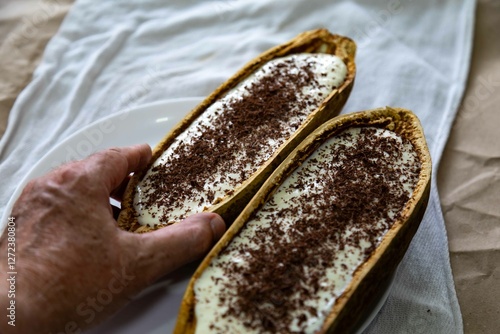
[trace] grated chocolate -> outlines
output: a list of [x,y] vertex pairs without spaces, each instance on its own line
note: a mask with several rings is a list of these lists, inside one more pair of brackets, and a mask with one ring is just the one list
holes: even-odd
[[[313,55],[295,56],[281,59],[276,65],[264,68],[258,79],[248,84],[243,84],[236,88],[244,93],[240,96],[227,97],[219,104],[209,123],[199,123],[189,141],[179,141],[161,163],[155,165],[142,181],[141,197],[136,204],[163,224],[173,223],[192,213],[194,205],[202,209],[216,203],[226,196],[231,195],[233,189],[246,180],[264,164],[285,141],[298,129],[309,114],[319,106],[325,97],[314,94],[303,94],[306,87],[325,92],[333,90],[335,86],[327,87],[317,79],[320,73],[314,73],[313,69],[317,61]],[[222,194],[213,192],[220,184],[224,184],[226,189]],[[184,207],[182,203],[194,202]]]
[[[331,139],[319,149],[295,171],[245,226],[229,245],[209,267],[216,268],[203,273],[210,279],[196,288],[198,325],[207,320],[214,333],[234,332],[238,328],[248,332],[306,333],[318,330],[336,298],[340,295],[357,267],[368,259],[385,234],[399,217],[418,181],[421,166],[410,142],[387,130],[369,127],[347,130]],[[217,311],[200,301],[201,296],[216,298]],[[209,314],[214,314],[212,318],[204,318]]]

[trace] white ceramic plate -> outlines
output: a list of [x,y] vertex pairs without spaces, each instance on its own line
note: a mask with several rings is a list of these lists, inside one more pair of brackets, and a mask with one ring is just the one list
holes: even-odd
[[[102,119],[86,127],[66,139],[55,147],[38,162],[23,180],[8,204],[2,222],[6,222],[13,204],[28,181],[44,174],[53,168],[68,160],[81,159],[97,151],[114,146],[125,146],[142,143],[147,143],[153,146],[196,105],[203,99],[200,98],[188,98],[163,101],[128,110]],[[192,264],[165,278],[153,286],[147,289],[126,307],[106,322],[88,332],[93,334],[116,333],[125,334],[148,333],[170,333],[174,326],[181,300],[190,277],[196,268],[196,264]],[[358,333],[362,332],[370,323],[383,305],[388,295],[392,281],[392,277],[385,285],[380,297],[366,317],[358,327]]]

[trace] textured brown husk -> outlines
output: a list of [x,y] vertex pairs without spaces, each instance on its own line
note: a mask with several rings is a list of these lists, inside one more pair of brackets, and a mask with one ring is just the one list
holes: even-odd
[[273,171],[302,140],[322,123],[338,115],[347,100],[353,85],[356,71],[354,59],[356,48],[355,43],[348,38],[332,34],[324,29],[304,32],[288,42],[270,49],[248,63],[197,106],[178,124],[174,127],[154,149],[151,163],[143,170],[136,173],[132,178],[125,192],[118,224],[123,229],[135,232],[146,232],[162,226],[153,227],[141,226],[138,222],[133,204],[136,186],[145,175],[152,164],[173,142],[176,137],[181,133],[212,104],[267,62],[273,59],[297,53],[327,53],[339,56],[347,66],[347,75],[343,84],[332,92],[298,129],[259,170],[234,190],[233,195],[225,198],[219,203],[210,207],[208,211],[220,214],[229,225],[233,221]]
[[345,291],[336,301],[321,329],[320,333],[351,333],[367,311],[366,306],[372,304],[374,298],[378,295],[378,291],[394,271],[405,253],[413,236],[416,232],[425,211],[429,197],[431,173],[431,159],[419,120],[410,110],[388,107],[340,116],[322,125],[301,143],[283,162],[269,178],[234,222],[231,227],[198,267],[189,284],[182,303],[174,333],[194,333],[196,326],[194,284],[213,259],[218,256],[245,225],[254,212],[260,208],[279,185],[313,152],[327,139],[347,128],[355,126],[374,126],[391,130],[407,139],[413,144],[421,164],[419,179],[412,195],[406,204],[400,216],[383,238],[379,246],[375,249],[367,260],[357,268],[351,281]]

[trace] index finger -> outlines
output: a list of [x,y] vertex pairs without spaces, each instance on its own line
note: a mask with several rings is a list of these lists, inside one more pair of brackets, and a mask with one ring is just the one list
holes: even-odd
[[131,173],[146,167],[151,158],[152,153],[149,145],[145,144],[108,149],[97,153],[82,161],[86,169],[90,174],[95,176],[105,187],[108,195],[118,187],[125,178]]

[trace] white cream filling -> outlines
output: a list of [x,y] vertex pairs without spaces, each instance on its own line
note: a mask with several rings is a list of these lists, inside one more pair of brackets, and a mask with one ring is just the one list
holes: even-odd
[[[249,94],[248,88],[270,74],[271,69],[289,60],[296,62],[298,67],[309,64],[317,82],[303,88],[299,96],[328,96],[332,91],[334,87],[339,87],[344,81],[347,74],[347,67],[339,57],[328,54],[297,54],[270,61],[212,105],[201,115],[182,133],[177,137],[175,142],[155,161],[153,167],[164,164],[180,144],[189,145],[193,139],[202,135],[200,128],[205,126],[213,129],[213,120],[223,116],[223,105],[235,98],[242,99]],[[226,196],[227,192],[234,189],[234,183],[220,182],[221,175],[214,175],[212,179],[206,180],[203,187],[204,191],[211,191],[215,193],[213,202],[209,202],[203,192],[193,192],[188,200],[179,202],[177,206],[165,213],[160,204],[146,205],[146,195],[154,190],[144,182],[152,175],[151,168],[141,182],[137,185],[134,200],[134,207],[139,215],[138,220],[141,225],[159,225],[158,215],[167,214],[168,221],[175,222],[189,215],[203,211]],[[238,170],[244,169],[249,176],[256,172],[260,166],[273,155],[267,150],[263,150],[260,155],[254,158],[255,164],[239,165]],[[284,133],[280,141],[268,141],[268,146],[273,148],[273,153],[296,131],[291,128],[288,133]],[[307,113],[302,113],[303,117],[291,119],[290,123],[302,124],[310,113],[318,107],[320,103],[307,106]],[[244,152],[235,152],[233,156],[225,158],[233,161],[236,166],[244,157]],[[228,176],[240,184],[244,182],[239,173],[233,173]]]
[[[249,253],[240,254],[240,248],[255,249],[266,247],[253,242],[257,231],[279,225],[285,231],[293,227],[296,217],[303,215],[300,201],[295,200],[305,193],[319,193],[323,191],[321,184],[315,181],[329,175],[326,170],[317,168],[317,163],[310,160],[323,161],[328,152],[336,152],[340,145],[352,146],[353,141],[333,137],[323,144],[299,167],[289,176],[272,196],[273,205],[268,204],[272,201],[267,201],[255,217],[246,223],[245,227],[236,238],[232,240],[222,256],[215,258],[196,281],[194,288],[196,303],[195,309],[196,319],[196,333],[210,333],[210,324],[216,324],[217,328],[229,333],[258,333],[263,331],[258,329],[253,330],[243,325],[244,317],[239,318],[225,314],[229,305],[234,305],[236,290],[231,289],[238,280],[235,276],[225,274],[223,267],[233,267],[244,268],[248,261]],[[316,295],[305,301],[305,305],[318,310],[317,316],[308,316],[307,321],[299,327],[297,319],[301,313],[299,309],[290,315],[295,319],[289,328],[290,332],[303,331],[307,333],[314,333],[320,328],[336,300],[345,290],[352,278],[355,271],[364,261],[364,252],[371,244],[362,240],[359,247],[353,247],[346,243],[344,250],[339,250],[338,245],[331,245],[331,249],[335,254],[335,259],[333,265],[327,269]],[[408,163],[413,164],[418,163],[418,156],[410,143],[403,143],[401,138],[391,131],[375,128],[377,136],[384,137],[392,137],[403,146],[402,157],[394,162],[394,166],[398,167]],[[290,206],[296,206],[299,214],[270,219],[268,214],[261,213],[274,207]],[[304,181],[305,187],[299,189],[292,186],[297,183],[297,176],[305,167],[310,172]],[[399,181],[411,197],[414,185],[402,176]],[[355,138],[360,132],[359,127],[346,130]],[[346,241],[353,231],[347,230],[341,238]],[[280,247],[293,247],[293,245],[286,245],[287,239],[286,233]],[[398,212],[391,210],[388,216],[393,217]],[[219,295],[225,298],[224,304],[220,304]],[[383,220],[373,223],[383,227]],[[303,298],[298,293],[290,298]],[[387,231],[378,238],[379,243]],[[335,161],[331,166],[335,166]]]

